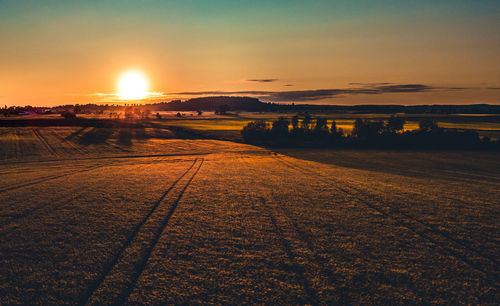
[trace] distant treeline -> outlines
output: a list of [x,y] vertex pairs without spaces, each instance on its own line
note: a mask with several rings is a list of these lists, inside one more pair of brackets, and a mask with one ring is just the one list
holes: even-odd
[[207,97],[195,98],[185,101],[177,100],[169,102],[163,102],[149,105],[148,107],[152,110],[175,111],[217,111],[222,109],[226,111],[265,111],[269,108],[267,103],[263,103],[256,98],[248,97],[239,97],[217,96],[215,97]]
[[222,113],[229,111],[276,112],[302,112],[306,111],[313,112],[347,113],[372,113],[395,114],[399,113],[414,114],[430,113],[431,114],[454,114],[458,113],[477,114],[500,114],[500,105],[477,104],[471,105],[419,105],[413,106],[391,105],[356,105],[352,106],[338,105],[314,105],[290,103],[286,104],[269,103],[261,102],[258,98],[246,97],[212,96],[214,97],[207,97],[195,98],[184,101],[178,100],[148,104],[129,104],[131,103],[117,105],[111,104],[102,104],[66,105],[54,107],[34,107],[30,106],[20,107],[5,107],[0,109],[0,113],[7,116],[11,115],[30,114],[45,114],[69,112],[77,113],[98,113],[124,111],[128,106],[143,112],[147,110],[151,112],[164,111],[215,111]]
[[248,123],[241,131],[244,141],[251,144],[273,147],[314,147],[381,148],[422,149],[500,149],[500,141],[492,141],[487,137],[480,137],[476,131],[466,130],[446,129],[440,128],[435,120],[423,120],[419,122],[419,129],[412,131],[404,131],[404,125],[406,121],[404,117],[392,116],[387,121],[356,119],[351,134],[346,134],[341,128],[337,128],[335,120],[329,122],[324,118],[313,119],[307,112],[301,118],[297,115],[290,120],[282,116],[270,124],[263,120],[259,120]]

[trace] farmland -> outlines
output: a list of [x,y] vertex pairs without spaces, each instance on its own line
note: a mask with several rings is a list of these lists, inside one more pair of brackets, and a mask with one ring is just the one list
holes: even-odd
[[[247,112],[243,111],[233,112],[223,115],[216,115],[212,112],[204,112],[200,115],[193,111],[160,111],[161,120],[157,120],[154,115],[150,115],[150,122],[157,127],[178,127],[195,131],[199,134],[215,138],[242,141],[240,130],[251,121],[263,120],[269,123],[283,116],[289,120],[300,112]],[[418,129],[420,120],[435,120],[439,126],[448,129],[477,131],[481,137],[487,136],[493,140],[500,140],[500,116],[493,114],[396,114],[407,119],[403,129],[409,131]],[[325,118],[330,124],[334,119],[337,127],[342,129],[345,134],[351,134],[355,119],[382,120],[388,120],[392,114],[339,113],[331,112],[310,112],[311,118]],[[30,115],[19,117],[2,118],[0,124],[8,122],[12,119],[37,120],[43,121],[45,119],[56,120],[62,118],[58,113],[49,115]],[[101,114],[79,114],[78,118],[91,119],[108,119],[110,116],[109,112]],[[112,112],[121,118],[125,118],[123,112]],[[182,117],[177,117],[178,112]]]
[[224,118],[221,126],[212,118],[185,120],[158,120],[149,126],[109,127],[1,127],[0,133],[0,304],[7,304],[211,303],[348,304],[430,303],[443,304],[466,303],[497,304],[499,300],[500,208],[500,158],[497,152],[425,151],[383,151],[290,149],[273,151],[235,142],[199,138],[167,127],[172,126],[211,131],[237,131],[242,121],[255,119],[259,113],[239,119]]

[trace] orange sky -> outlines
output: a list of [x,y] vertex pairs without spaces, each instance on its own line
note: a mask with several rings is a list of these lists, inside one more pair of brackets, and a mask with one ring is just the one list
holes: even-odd
[[[484,1],[480,4],[467,1],[423,1],[419,2],[367,1],[319,1],[311,3],[304,1],[243,2],[235,1],[187,1],[180,3],[165,1],[88,1],[76,4],[64,1],[33,2],[0,0],[0,105],[52,105],[115,101],[116,83],[120,75],[131,68],[141,70],[149,78],[151,91],[163,93],[161,99],[186,98],[216,91],[222,94],[253,92],[264,100],[276,100],[274,92],[285,92],[290,101],[280,98],[278,102],[355,104],[462,104],[481,103],[500,104],[500,37],[499,4],[495,1]],[[377,90],[368,94],[353,89],[373,88],[372,83],[389,83],[395,86],[410,84],[426,85],[425,90]],[[341,94],[314,96],[309,91],[318,89],[341,90]]]

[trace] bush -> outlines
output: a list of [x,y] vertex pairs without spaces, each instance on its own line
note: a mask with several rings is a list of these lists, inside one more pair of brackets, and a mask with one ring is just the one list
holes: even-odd
[[312,119],[309,113],[305,112],[304,117],[302,121],[302,128],[305,130],[309,130],[310,128],[311,122],[312,124]]
[[75,113],[74,113],[67,111],[66,112],[62,112],[61,115],[64,119],[68,120],[73,119],[77,118],[76,117]]
[[269,132],[268,124],[263,120],[259,120],[251,122],[250,122],[243,128],[241,132],[245,142],[252,143],[261,143],[265,141],[267,139]]
[[389,118],[389,119],[385,127],[388,132],[395,133],[402,131],[404,129],[404,125],[406,121],[406,119],[402,117],[397,117],[393,115]]
[[221,105],[215,110],[215,114],[224,115],[230,110],[230,106],[225,104],[222,105]]
[[368,141],[373,142],[379,136],[382,131],[384,126],[383,122],[379,121],[371,121],[367,120],[357,119],[355,122],[353,130],[353,136],[363,141]]
[[290,123],[288,119],[284,117],[281,117],[272,123],[272,127],[271,131],[273,138],[281,138],[286,137],[290,134],[289,133],[288,127]]
[[425,132],[430,132],[437,131],[439,128],[435,120],[423,120],[419,122],[419,127],[420,131]]
[[298,115],[294,115],[296,116],[293,116],[291,121],[292,127],[292,129],[297,129],[299,124],[299,119]]

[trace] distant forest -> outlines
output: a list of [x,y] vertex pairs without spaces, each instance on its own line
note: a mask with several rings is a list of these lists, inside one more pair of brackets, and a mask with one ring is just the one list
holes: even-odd
[[257,112],[286,112],[293,111],[302,112],[306,111],[313,112],[347,113],[372,113],[395,114],[399,113],[414,114],[421,114],[425,113],[434,114],[455,114],[459,113],[474,114],[500,114],[500,105],[477,104],[469,105],[417,105],[413,106],[393,105],[355,105],[351,106],[339,105],[320,105],[300,104],[288,103],[290,104],[265,103],[256,98],[246,97],[213,96],[215,97],[207,97],[195,98],[184,101],[178,100],[148,104],[124,104],[120,105],[106,104],[100,104],[66,105],[54,107],[34,107],[30,106],[20,107],[5,107],[0,109],[0,114],[6,116],[28,114],[75,113],[73,114],[86,113],[86,114],[123,111],[128,108],[133,108],[139,111],[157,112],[160,111],[212,111],[221,113],[230,112],[248,111]]

